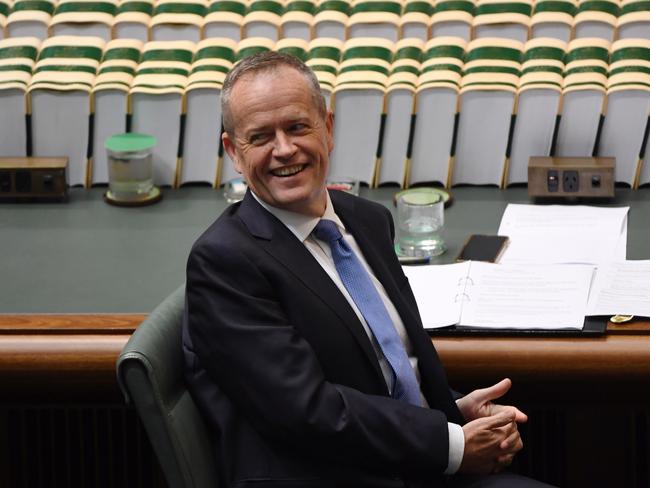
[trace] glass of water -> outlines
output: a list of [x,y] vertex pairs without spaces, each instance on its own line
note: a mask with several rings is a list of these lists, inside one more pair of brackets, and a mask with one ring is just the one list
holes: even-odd
[[446,248],[442,235],[444,223],[444,202],[440,195],[432,192],[413,189],[402,193],[397,200],[397,252],[405,256],[422,257],[436,256],[445,252]]

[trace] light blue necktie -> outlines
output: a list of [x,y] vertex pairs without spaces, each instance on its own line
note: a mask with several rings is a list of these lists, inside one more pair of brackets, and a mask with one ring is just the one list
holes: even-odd
[[377,290],[373,284],[370,277],[357,257],[342,236],[334,222],[330,220],[320,220],[313,232],[315,236],[329,244],[336,269],[345,287],[368,324],[393,371],[394,379],[393,397],[418,406],[422,405],[420,390],[415,374],[399,336]]

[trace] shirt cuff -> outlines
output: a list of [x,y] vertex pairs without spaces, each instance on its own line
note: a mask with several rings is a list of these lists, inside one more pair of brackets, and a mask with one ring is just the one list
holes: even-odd
[[444,472],[445,475],[455,474],[460,467],[463,458],[465,442],[464,435],[462,428],[460,425],[452,423],[448,423],[449,444],[448,453],[448,463],[447,468]]

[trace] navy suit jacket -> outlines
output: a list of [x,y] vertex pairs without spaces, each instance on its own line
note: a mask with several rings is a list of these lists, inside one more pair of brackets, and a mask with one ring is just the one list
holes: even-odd
[[436,487],[448,462],[448,422],[465,423],[454,401],[436,351],[422,326],[414,297],[393,250],[393,218],[384,206],[334,190],[330,195],[334,209],[352,235],[401,316],[418,360],[422,391],[431,408],[416,407],[390,398],[373,347],[361,323],[341,292],[301,242],[248,193],[241,203],[230,206],[194,244],[187,265],[186,305],[183,334],[187,381],[191,392],[213,432],[217,451],[217,470],[224,486],[306,487],[371,486],[399,487],[424,481]]

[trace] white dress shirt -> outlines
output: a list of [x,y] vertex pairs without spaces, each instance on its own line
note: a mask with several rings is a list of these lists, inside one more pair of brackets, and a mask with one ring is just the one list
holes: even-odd
[[[418,359],[412,354],[412,346],[408,337],[402,320],[383,287],[366,261],[361,250],[352,235],[348,232],[334,210],[328,193],[326,209],[322,217],[311,217],[304,215],[270,206],[259,198],[252,191],[252,194],[261,205],[284,224],[304,245],[330,277],[344,296],[354,311],[370,339],[388,388],[392,393],[394,385],[393,372],[370,328],[338,275],[328,244],[312,236],[312,231],[321,219],[331,220],[336,224],[344,239],[357,256],[370,277],[393,323],[404,346],[419,384],[420,376],[417,365]],[[458,469],[462,461],[464,449],[464,434],[461,426],[454,423],[448,423],[449,443],[448,465],[445,474],[454,474]],[[423,405],[428,406],[425,397],[422,398]]]

